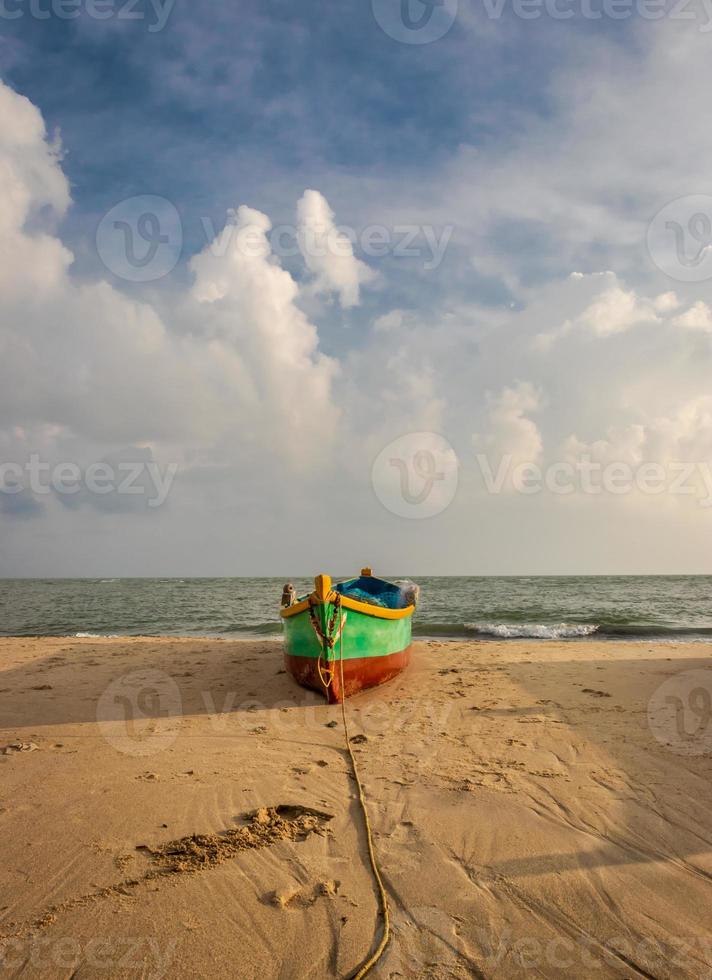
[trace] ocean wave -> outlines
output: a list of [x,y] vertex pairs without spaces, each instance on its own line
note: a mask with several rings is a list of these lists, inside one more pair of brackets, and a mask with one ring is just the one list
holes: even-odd
[[103,634],[87,632],[78,632],[74,634],[74,638],[119,638],[119,634]]
[[467,633],[506,639],[524,638],[541,639],[558,639],[577,638],[589,636],[597,632],[600,627],[596,624],[575,624],[561,623],[557,624],[493,623],[464,623]]

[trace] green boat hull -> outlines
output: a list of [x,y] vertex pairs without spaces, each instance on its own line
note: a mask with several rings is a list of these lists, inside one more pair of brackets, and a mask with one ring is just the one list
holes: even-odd
[[329,625],[334,623],[337,637],[332,648],[324,642],[314,624],[307,608],[283,618],[285,666],[298,682],[304,686],[322,691],[331,703],[337,703],[364,689],[382,684],[402,671],[411,658],[411,614],[386,619],[386,611],[374,608],[374,614],[351,608],[340,608],[341,630],[338,634],[338,615],[334,616],[334,602],[328,600],[314,605],[314,614],[323,636],[329,635]]

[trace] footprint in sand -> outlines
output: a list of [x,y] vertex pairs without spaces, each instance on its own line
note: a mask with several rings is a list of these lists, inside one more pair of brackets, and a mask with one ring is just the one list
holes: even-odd
[[472,792],[477,788],[482,788],[489,789],[501,792],[512,792],[512,784],[506,774],[498,771],[492,772],[484,772],[471,777],[467,777],[455,788],[462,792]]
[[11,743],[2,749],[2,754],[7,756],[25,752],[30,752],[39,750],[39,746],[33,742],[14,742],[16,743]]
[[311,889],[292,885],[269,893],[263,898],[264,903],[283,909],[293,905],[304,908],[312,905],[322,897],[332,897],[337,896],[341,883],[338,879],[328,879],[317,882]]

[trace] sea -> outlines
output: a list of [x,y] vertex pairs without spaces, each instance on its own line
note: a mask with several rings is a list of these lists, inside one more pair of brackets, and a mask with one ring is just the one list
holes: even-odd
[[[712,576],[412,577],[420,587],[420,600],[413,626],[415,636],[450,639],[617,639],[712,640]],[[280,637],[279,604],[284,578],[216,578],[0,579],[0,635],[85,637],[147,635],[223,637]],[[312,579],[292,579],[300,596],[313,588]]]

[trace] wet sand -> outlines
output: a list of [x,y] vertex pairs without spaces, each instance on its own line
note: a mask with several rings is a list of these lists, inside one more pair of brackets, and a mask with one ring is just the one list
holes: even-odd
[[[0,977],[162,977],[317,978],[346,976],[365,958],[380,924],[338,709],[284,674],[278,642],[156,639],[23,639],[0,639]],[[385,978],[709,977],[712,971],[712,719],[705,696],[712,690],[712,645],[680,643],[516,642],[418,642],[411,668],[391,684],[349,701],[348,717],[365,789],[391,908],[393,939],[373,976]]]

